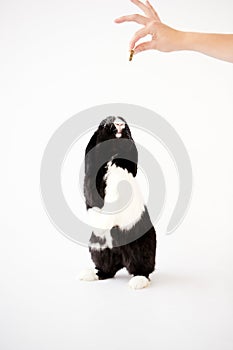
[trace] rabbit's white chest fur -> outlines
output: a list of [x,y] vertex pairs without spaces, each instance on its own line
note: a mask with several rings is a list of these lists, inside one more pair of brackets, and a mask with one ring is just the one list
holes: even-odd
[[113,227],[118,225],[121,230],[130,230],[140,219],[142,214],[145,209],[144,202],[139,186],[135,177],[125,169],[117,166],[110,161],[108,164],[108,169],[105,178],[106,183],[104,205],[102,208],[95,207],[88,209],[90,224],[93,228],[94,232],[98,233],[98,229],[103,230],[109,230]]

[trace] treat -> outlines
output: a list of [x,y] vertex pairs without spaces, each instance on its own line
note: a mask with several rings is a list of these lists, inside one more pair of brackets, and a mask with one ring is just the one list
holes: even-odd
[[129,61],[133,61],[132,60],[134,54],[134,50],[130,50],[130,54]]

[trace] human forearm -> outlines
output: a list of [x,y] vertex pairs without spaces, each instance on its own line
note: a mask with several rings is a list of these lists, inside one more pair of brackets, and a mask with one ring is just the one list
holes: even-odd
[[177,42],[177,50],[187,50],[199,52],[213,57],[233,63],[233,34],[219,34],[209,33],[187,32],[180,32],[179,39]]

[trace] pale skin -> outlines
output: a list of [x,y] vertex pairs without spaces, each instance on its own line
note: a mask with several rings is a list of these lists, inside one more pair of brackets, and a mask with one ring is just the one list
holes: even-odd
[[[192,32],[187,32],[174,29],[161,22],[160,18],[155,10],[152,6],[149,1],[142,2],[138,0],[129,0],[137,6],[144,12],[144,16],[139,14],[126,15],[115,19],[115,23],[134,22],[144,26],[136,32],[130,41],[129,50],[134,50],[134,54],[147,50],[157,50],[163,52],[169,52],[183,50],[196,51],[215,58],[221,60],[233,63],[233,34],[206,33]],[[138,43],[139,40],[147,36],[147,35],[151,35],[151,40]]]

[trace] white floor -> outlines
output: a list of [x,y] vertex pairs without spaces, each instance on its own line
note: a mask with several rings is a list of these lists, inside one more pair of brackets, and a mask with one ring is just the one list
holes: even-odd
[[[1,253],[1,307],[0,321],[1,327],[1,348],[18,350],[77,349],[139,349],[220,350],[231,350],[233,342],[232,326],[233,322],[232,279],[232,259],[228,254],[224,242],[220,243],[220,250],[216,247],[210,254],[211,244],[200,240],[200,234],[190,240],[190,234],[183,232],[167,237],[158,237],[157,271],[152,275],[152,281],[149,288],[135,291],[128,287],[129,277],[125,270],[120,271],[114,279],[94,282],[82,282],[76,279],[77,273],[84,267],[92,266],[87,249],[74,244],[59,234],[52,227],[46,232],[37,232],[32,228],[31,232],[12,235],[7,237],[11,249]],[[42,223],[48,219],[42,215]],[[222,254],[223,247],[227,253]]]

